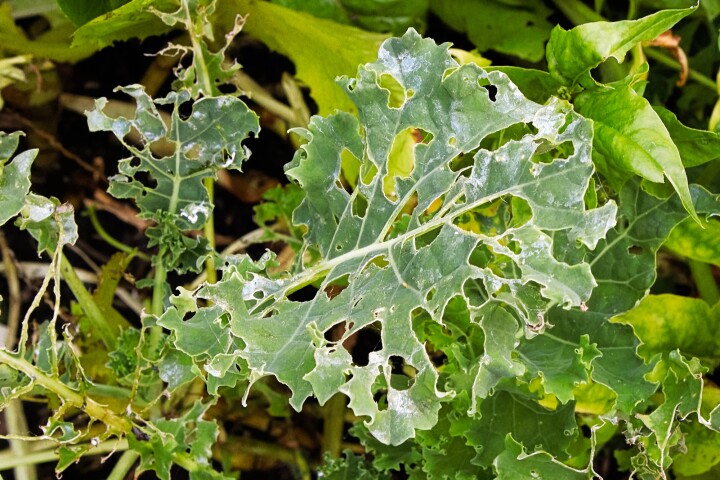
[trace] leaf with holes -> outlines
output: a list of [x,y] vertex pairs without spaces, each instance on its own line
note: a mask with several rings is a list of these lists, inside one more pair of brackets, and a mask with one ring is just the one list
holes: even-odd
[[[455,394],[438,384],[438,370],[413,328],[413,319],[422,314],[440,324],[449,301],[460,296],[471,311],[473,322],[487,334],[486,354],[476,373],[474,401],[491,395],[498,382],[522,374],[524,367],[513,361],[508,368],[504,348],[512,349],[521,336],[543,330],[542,315],[553,306],[576,308],[589,298],[595,284],[588,263],[558,261],[553,233],[564,231],[563,241],[591,250],[614,224],[616,207],[612,202],[589,211],[583,200],[593,171],[591,161],[592,127],[565,103],[554,98],[544,106],[527,100],[502,72],[486,72],[474,64],[458,65],[450,56],[446,45],[438,46],[411,30],[405,36],[384,42],[377,62],[361,66],[357,78],[339,81],[358,109],[360,118],[344,113],[312,120],[308,129],[300,132],[307,140],[286,172],[306,193],[292,220],[307,229],[303,251],[315,253],[298,274],[274,279],[266,276],[261,265],[246,261],[227,268],[220,283],[201,287],[194,295],[214,305],[179,314],[166,313],[162,321],[180,341],[185,324],[222,323],[226,312],[231,332],[243,345],[222,347],[246,361],[252,380],[271,374],[292,390],[291,405],[298,410],[309,396],[316,395],[322,404],[337,390],[347,395],[354,413],[367,417],[368,430],[383,443],[397,445],[436,424],[441,402]],[[381,346],[360,364],[341,345],[350,336],[368,327],[379,329]],[[347,191],[339,179],[341,159],[349,154],[360,162],[359,181],[354,191]],[[406,152],[405,170],[391,166],[395,141],[404,141],[408,128],[418,133],[419,142]],[[312,284],[319,287],[310,300],[302,301],[291,294]],[[496,225],[480,219],[487,208],[502,212]],[[340,285],[340,292],[332,298],[325,291]],[[469,283],[477,286],[469,296],[464,292]],[[330,330],[339,330],[338,338],[330,339]],[[508,130],[503,141],[495,134]],[[395,84],[393,95],[384,85]],[[503,335],[492,341],[495,330]]]

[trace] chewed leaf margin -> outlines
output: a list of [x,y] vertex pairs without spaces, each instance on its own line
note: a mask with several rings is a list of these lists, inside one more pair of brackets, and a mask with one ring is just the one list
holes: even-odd
[[[455,297],[462,298],[471,313],[471,322],[492,340],[495,327],[504,329],[502,344],[489,343],[470,374],[475,377],[472,410],[505,381],[521,377],[525,369],[521,363],[509,369],[502,365],[506,357],[489,354],[506,348],[511,356],[523,335],[534,336],[546,329],[542,315],[554,306],[578,307],[588,300],[596,282],[583,258],[571,264],[556,259],[554,251],[570,247],[555,244],[562,239],[573,248],[592,249],[615,223],[616,205],[612,202],[588,211],[583,200],[594,170],[591,161],[592,130],[590,122],[573,112],[569,103],[554,99],[543,106],[526,99],[503,73],[485,71],[473,64],[459,66],[449,55],[447,45],[438,46],[411,30],[405,36],[384,42],[377,62],[360,67],[357,78],[340,80],[359,110],[359,118],[341,112],[326,118],[315,117],[303,134],[307,138],[286,173],[306,193],[292,220],[306,228],[304,258],[318,258],[295,275],[272,279],[263,272],[270,256],[258,263],[244,259],[226,268],[221,282],[199,288],[194,297],[212,302],[212,306],[178,313],[166,312],[159,322],[181,336],[182,318],[196,326],[206,321],[211,329],[229,319],[230,331],[240,342],[226,342],[222,353],[247,361],[250,381],[271,374],[292,390],[291,405],[298,410],[311,394],[322,403],[339,390],[350,398],[349,407],[366,418],[369,431],[383,443],[397,445],[436,424],[441,403],[456,392],[440,385],[438,368],[413,329],[413,320],[421,313],[441,325],[447,304]],[[342,344],[361,330],[374,330],[379,337],[379,348],[370,353],[366,364],[357,362]],[[392,171],[393,142],[410,128],[421,134],[411,151],[411,171]],[[465,220],[483,209],[512,203],[498,225],[491,228]],[[348,155],[360,163],[358,186],[349,192],[340,179],[341,163]],[[313,283],[320,288],[310,301],[297,301],[290,294]],[[502,141],[497,133],[510,128],[523,133]],[[335,297],[326,293],[331,286],[346,285]],[[396,82],[392,94],[386,87],[389,76]],[[390,95],[400,92],[404,98],[397,102]],[[337,332],[337,339],[329,340],[329,331]],[[485,261],[472,257],[482,252]]]

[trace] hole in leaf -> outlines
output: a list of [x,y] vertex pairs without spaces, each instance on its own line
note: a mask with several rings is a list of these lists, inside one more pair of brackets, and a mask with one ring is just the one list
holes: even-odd
[[340,152],[341,170],[344,179],[350,188],[346,190],[352,190],[356,186],[361,167],[361,161],[351,152],[346,147]]
[[427,138],[432,139],[432,135],[424,130],[415,128],[408,128],[396,134],[388,156],[388,170],[387,174],[383,179],[383,191],[388,198],[392,200],[397,200],[396,183],[396,177],[401,178],[405,178],[409,177],[413,170],[415,165],[415,146]]
[[193,143],[187,148],[183,151],[186,158],[190,160],[198,160],[200,157],[201,145],[197,143]]
[[491,101],[495,103],[498,90],[496,86],[492,85],[481,85],[488,93],[488,97]]
[[417,373],[416,369],[404,361],[403,357],[394,355],[389,357],[389,361],[391,370],[391,387],[397,390],[408,390],[413,384]]
[[455,146],[457,142],[457,138],[453,136],[451,136],[448,141],[448,144],[452,146]]
[[318,290],[315,287],[308,285],[294,292],[287,296],[288,300],[296,302],[303,302],[312,300],[316,295]]
[[435,288],[431,288],[428,292],[425,298],[426,302],[430,302],[434,296],[436,292]]
[[445,79],[454,73],[457,69],[457,67],[452,67],[454,68],[449,68],[444,71],[443,73],[442,80],[445,81]]
[[347,339],[354,338],[355,343],[352,347],[351,356],[355,365],[363,367],[369,365],[369,353],[379,351],[383,348],[382,344],[381,333],[382,326],[380,322],[373,322],[360,330]]
[[643,247],[635,245],[631,245],[633,246],[628,247],[628,253],[632,255],[641,255],[645,252],[644,251]]
[[368,203],[365,197],[359,193],[354,196],[352,202],[352,214],[358,217],[364,218],[367,209]]
[[388,101],[388,107],[398,109],[402,107],[406,100],[406,94],[405,89],[400,82],[391,75],[387,74],[381,74],[379,81],[379,86],[389,92]]
[[541,143],[536,149],[535,152],[531,158],[531,161],[537,164],[550,164],[556,159],[566,159],[573,155],[575,151],[574,148],[574,144],[570,141],[566,141],[559,145],[555,145],[545,142]]

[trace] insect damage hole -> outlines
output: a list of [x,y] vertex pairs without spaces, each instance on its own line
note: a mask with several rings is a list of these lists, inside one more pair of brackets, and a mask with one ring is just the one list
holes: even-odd
[[390,383],[392,388],[401,391],[407,390],[412,387],[418,372],[413,366],[405,362],[404,358],[393,354],[389,359],[389,365],[391,369]]

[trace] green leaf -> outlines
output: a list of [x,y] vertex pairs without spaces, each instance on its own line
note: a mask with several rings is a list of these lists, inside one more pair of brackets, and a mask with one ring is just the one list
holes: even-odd
[[21,134],[18,132],[9,134],[0,131],[0,225],[4,225],[9,220],[15,217],[23,208],[30,189],[30,170],[37,153],[37,149],[26,151],[15,156],[11,163],[6,163],[11,159],[17,148]]
[[539,70],[510,66],[490,66],[484,68],[488,71],[499,71],[505,73],[510,79],[522,92],[527,98],[541,104],[546,102],[552,95],[559,96],[562,84],[552,77],[549,73]]
[[674,113],[667,109],[660,106],[652,106],[667,129],[671,137],[673,142],[678,148],[684,167],[689,168],[701,165],[715,160],[720,159],[720,133],[712,132],[705,130],[699,130],[690,128],[682,124],[677,118]]
[[710,429],[698,422],[685,422],[680,425],[683,435],[683,441],[686,451],[677,453],[673,455],[672,469],[677,477],[690,477],[694,479],[694,476],[702,474],[710,471],[720,463],[720,433]]
[[533,479],[582,480],[590,480],[596,478],[592,469],[580,470],[573,469],[556,460],[553,456],[543,452],[536,452],[528,455],[522,445],[514,440],[509,433],[505,439],[505,451],[496,458],[493,465],[497,473],[497,480]]
[[138,474],[150,470],[154,471],[161,480],[170,480],[171,466],[175,462],[187,467],[191,465],[190,478],[194,480],[212,479],[223,480],[230,480],[230,478],[219,473],[214,470],[210,461],[211,455],[211,447],[217,439],[218,433],[218,427],[215,421],[202,420],[203,416],[211,405],[196,401],[190,409],[181,416],[172,420],[162,419],[156,420],[141,430],[142,435],[128,435],[129,446],[140,454],[140,462],[136,470]]
[[[186,90],[170,94],[165,98],[153,101],[139,85],[119,89],[135,98],[137,106],[134,118],[111,118],[102,111],[108,101],[104,98],[96,100],[96,109],[88,113],[88,124],[91,131],[112,131],[133,156],[118,162],[119,174],[112,177],[108,192],[116,197],[134,199],[140,209],[140,217],[154,220],[158,224],[147,230],[150,246],[160,246],[159,257],[166,269],[198,270],[209,250],[208,240],[203,237],[193,238],[185,235],[186,230],[200,229],[210,216],[213,206],[203,182],[204,178],[215,178],[217,170],[224,168],[239,170],[250,152],[241,144],[251,133],[257,134],[259,128],[257,116],[240,100],[231,96],[205,97],[193,103],[192,110],[187,117],[181,118],[179,111],[181,106],[190,100],[190,93]],[[165,138],[175,147],[172,155],[156,158],[150,147],[152,143]],[[155,105],[169,105],[173,108],[170,126],[165,125]],[[140,133],[143,143],[141,148],[130,143],[124,137],[133,129]]]
[[97,17],[121,6],[130,0],[56,0],[62,11],[76,26],[80,26]]
[[[96,108],[88,113],[88,124],[91,131],[112,131],[134,156],[119,162],[119,175],[112,177],[109,193],[119,198],[134,198],[139,207],[141,218],[157,219],[157,212],[164,212],[174,216],[179,227],[185,230],[200,228],[209,216],[212,206],[206,190],[202,183],[203,178],[214,178],[216,171],[221,168],[240,169],[249,152],[241,145],[250,133],[258,133],[257,116],[239,99],[231,97],[206,97],[194,102],[191,113],[184,119],[180,117],[179,108],[190,99],[187,91],[169,94],[166,98],[154,101],[146,94],[140,85],[118,88],[137,101],[136,115],[130,119],[123,117],[111,118],[102,112],[108,101],[104,98],[96,100]],[[157,159],[150,151],[149,144],[165,137],[174,144],[175,151],[173,155]],[[170,127],[164,124],[155,104],[163,105],[168,104],[174,108]],[[127,142],[125,137],[133,128],[140,132],[144,146],[139,148]],[[133,177],[142,172],[148,173],[155,181],[143,183]]]
[[676,254],[683,257],[688,258],[702,262],[720,266],[720,243],[716,241],[720,236],[720,221],[712,219],[699,225],[690,218],[680,223],[672,232],[664,245]]
[[391,478],[388,474],[377,471],[374,467],[374,463],[366,460],[361,456],[354,454],[348,450],[344,450],[342,458],[331,458],[328,454],[324,459],[323,463],[318,472],[319,477],[329,480],[388,480]]
[[273,3],[292,9],[309,13],[316,17],[327,19],[340,23],[352,24],[367,30],[382,32],[390,32],[396,35],[404,33],[409,27],[420,28],[424,26],[429,0],[342,0],[338,1],[330,0],[272,0]]
[[295,64],[297,77],[310,87],[310,93],[317,104],[321,115],[326,115],[336,110],[352,111],[356,108],[344,92],[335,82],[335,78],[340,75],[354,75],[359,64],[373,60],[376,56],[379,45],[387,36],[368,32],[353,27],[314,17],[310,15],[266,2],[243,0],[225,0],[218,5],[218,18],[232,19],[237,12],[248,15],[243,31],[260,40],[270,48],[289,57]]
[[679,349],[684,355],[700,357],[720,357],[720,340],[715,333],[720,329],[720,306],[711,307],[703,300],[666,294],[664,295],[651,295],[644,298],[637,307],[613,319],[614,322],[631,325],[642,343],[639,348],[639,352],[648,359],[657,353],[667,353]]
[[143,39],[150,36],[164,34],[170,29],[151,11],[150,6],[160,11],[170,11],[178,7],[178,0],[132,0],[118,8],[104,15],[89,21],[76,30],[73,36],[72,47],[74,49],[95,51],[111,45],[115,42],[134,38]]
[[493,464],[496,457],[506,450],[506,437],[511,434],[519,443],[532,450],[546,452],[557,459],[568,459],[567,448],[577,435],[577,426],[574,416],[574,406],[571,402],[554,410],[547,409],[522,395],[501,391],[482,402],[480,409],[480,420],[474,423],[466,433],[469,444],[475,446],[479,453],[475,460],[477,464],[488,467]]
[[541,1],[533,0],[519,3],[496,0],[457,0],[453,1],[431,0],[431,10],[444,22],[454,30],[465,33],[473,44],[482,52],[493,50],[534,62],[542,60],[545,50],[545,43],[549,37],[552,26],[546,19],[551,12]]
[[591,86],[594,82],[590,76],[590,71],[612,56],[619,62],[622,62],[627,52],[640,42],[652,40],[669,29],[680,20],[693,12],[697,7],[683,9],[664,10],[640,19],[614,22],[597,22],[580,25],[568,31],[559,26],[555,27],[551,33],[546,52],[549,72],[559,81],[569,86],[581,82],[587,86]]
[[640,96],[629,86],[618,85],[613,88],[586,91],[578,95],[574,101],[578,112],[594,121],[595,139],[594,146],[610,163],[607,167],[634,173],[652,182],[662,183],[666,176],[679,196],[684,206],[694,219],[699,222],[694,209],[683,164],[678,150],[664,125],[647,100]]
[[38,252],[54,252],[57,248],[67,244],[74,244],[78,237],[77,226],[74,219],[74,209],[70,203],[61,204],[57,199],[44,197],[30,193],[25,198],[25,204],[16,223],[21,229],[26,229],[38,243]]
[[26,35],[24,31],[15,24],[10,4],[6,2],[0,4],[0,44],[5,51],[20,55],[31,55],[42,58],[47,58],[61,62],[76,62],[90,56],[96,50],[91,45],[81,45],[76,48],[70,48],[71,38],[75,27],[69,21],[61,22],[46,32],[31,40]]
[[[487,73],[474,64],[458,65],[443,47],[412,32],[383,44],[378,62],[361,67],[357,79],[342,79],[346,92],[358,105],[359,119],[343,112],[325,119],[315,117],[303,135],[310,141],[299,151],[286,173],[304,188],[306,196],[294,214],[294,223],[307,227],[304,250],[318,250],[319,257],[295,275],[272,279],[262,273],[270,256],[256,264],[247,260],[227,268],[220,283],[202,286],[194,295],[214,305],[198,309],[215,318],[220,307],[229,315],[231,333],[243,341],[238,353],[248,364],[251,379],[271,374],[292,390],[291,405],[298,410],[309,395],[316,394],[322,402],[333,390],[345,393],[355,414],[369,417],[366,426],[381,442],[396,445],[435,425],[441,400],[451,394],[439,389],[437,370],[413,328],[413,317],[422,314],[441,324],[448,301],[457,296],[478,309],[477,320],[489,338],[501,324],[503,344],[512,346],[513,330],[538,323],[538,316],[555,304],[569,309],[588,300],[595,284],[589,265],[581,261],[563,262],[554,257],[557,250],[594,248],[614,222],[616,206],[611,202],[591,211],[585,208],[584,198],[592,173],[590,123],[573,112],[568,104],[554,99],[544,106],[526,100],[502,72]],[[391,195],[385,190],[392,144],[407,128],[418,128],[424,140],[414,146],[411,172],[395,176]],[[382,347],[370,353],[367,365],[357,365],[342,347],[346,338],[365,328],[379,329]],[[531,124],[537,130],[503,144],[495,150],[477,149],[485,137],[517,124]],[[358,186],[351,194],[339,182],[342,157],[346,150],[361,161]],[[505,214],[492,229],[466,222],[468,216],[503,205]],[[478,382],[488,391],[499,377],[521,371],[516,365],[509,372],[499,367],[500,358]],[[404,93],[402,103],[395,106],[382,82],[391,76]],[[312,300],[298,301],[287,295],[309,284],[320,284]],[[331,342],[324,335],[337,324],[347,327],[342,338]],[[324,289],[336,282],[348,286],[331,299]],[[175,317],[172,330],[180,333],[185,315],[166,313]],[[468,162],[466,167],[453,168],[456,157]],[[493,99],[482,85],[491,85],[497,89]],[[392,372],[397,364],[403,364],[408,374]],[[489,343],[488,350],[494,355],[503,347]],[[518,399],[534,412],[533,399]],[[401,232],[393,231],[399,218],[404,218]],[[557,410],[573,412],[570,402]],[[476,284],[470,299],[464,289]]]
[[[628,182],[620,193],[619,200],[618,225],[608,233],[607,239],[601,240],[591,256],[571,249],[564,252],[568,260],[580,256],[590,263],[597,286],[586,306],[586,311],[554,309],[546,314],[546,320],[554,325],[549,336],[540,336],[529,341],[527,347],[521,346],[521,353],[532,348],[541,353],[533,357],[534,369],[545,372],[545,381],[555,365],[553,351],[566,349],[568,344],[578,349],[588,342],[602,354],[591,362],[591,380],[608,387],[616,395],[615,408],[621,412],[631,412],[658,388],[643,377],[652,369],[636,353],[639,343],[629,326],[609,322],[610,318],[630,310],[644,297],[656,278],[656,252],[676,224],[688,217],[678,198],[658,199],[643,192],[637,182]],[[697,210],[702,213],[715,212],[720,208],[718,198],[693,185],[690,190]],[[573,376],[562,373],[552,379],[556,391],[562,382],[569,381],[564,388],[572,389],[574,385]],[[532,344],[542,342],[537,348]]]

